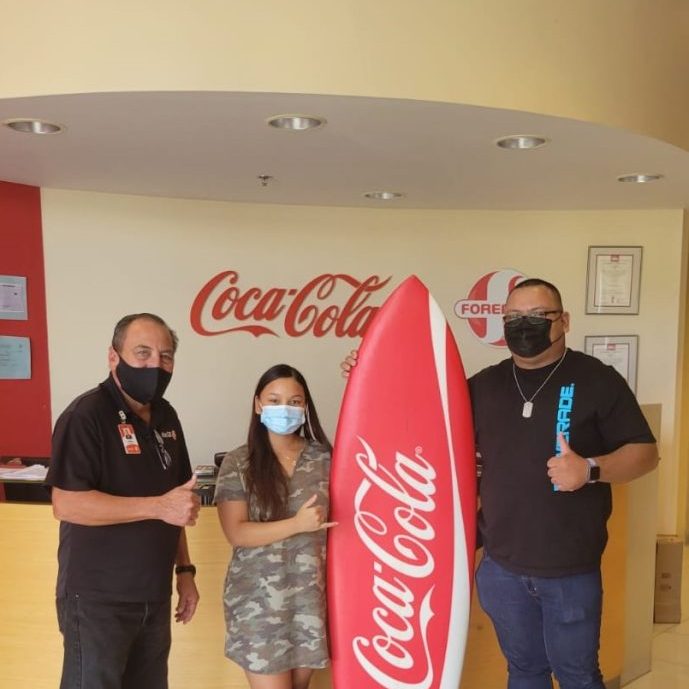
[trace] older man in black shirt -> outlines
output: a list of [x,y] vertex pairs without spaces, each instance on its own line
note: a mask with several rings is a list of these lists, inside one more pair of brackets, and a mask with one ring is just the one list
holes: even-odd
[[167,685],[167,662],[170,645],[171,589],[172,569],[176,562],[178,600],[175,618],[185,624],[192,618],[199,599],[183,526],[194,525],[199,508],[184,436],[174,409],[162,397],[173,372],[177,337],[160,317],[144,313],[123,317],[116,326],[108,356],[110,375],[106,381],[74,400],[61,415],[54,429],[52,455],[47,481],[52,487],[53,514],[60,520],[59,569],[57,589],[58,620],[65,640],[61,689],[83,686],[93,689],[165,689]]

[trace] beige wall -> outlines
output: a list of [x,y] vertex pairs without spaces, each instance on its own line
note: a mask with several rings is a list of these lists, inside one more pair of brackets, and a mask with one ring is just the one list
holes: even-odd
[[[53,414],[57,414],[72,398],[106,376],[106,348],[115,322],[124,313],[145,310],[161,313],[178,331],[181,341],[176,370],[168,395],[182,417],[194,463],[209,463],[214,452],[242,443],[246,431],[253,388],[260,373],[277,361],[290,362],[305,372],[328,432],[333,435],[343,384],[337,364],[357,340],[307,336],[297,338],[265,336],[257,339],[245,332],[202,338],[189,325],[189,309],[198,290],[213,275],[228,268],[239,272],[241,286],[300,288],[318,274],[345,272],[361,279],[373,274],[393,278],[384,293],[412,272],[426,282],[448,318],[460,346],[468,374],[502,358],[506,352],[480,344],[465,322],[453,316],[453,306],[486,271],[511,267],[528,275],[545,277],[559,284],[572,317],[569,345],[582,349],[585,335],[639,334],[638,399],[643,403],[662,403],[659,532],[674,533],[677,527],[678,440],[674,422],[677,406],[675,369],[678,353],[683,217],[682,211],[608,212],[482,212],[406,211],[230,204],[46,190],[42,193]],[[640,315],[636,316],[596,316],[584,314],[587,249],[589,245],[643,245]]]
[[130,0],[73,1],[35,0],[29,4],[12,3],[0,25],[0,98],[65,93],[155,90],[221,90],[353,95],[453,102],[537,112],[617,126],[689,147],[685,116],[689,109],[688,44],[689,8],[680,0],[525,0],[516,3],[503,0],[433,0],[424,4],[413,0],[351,0],[314,5],[307,0],[246,2],[215,0],[153,0],[143,3]]

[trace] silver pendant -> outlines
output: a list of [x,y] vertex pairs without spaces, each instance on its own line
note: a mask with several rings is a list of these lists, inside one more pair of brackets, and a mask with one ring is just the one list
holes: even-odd
[[533,407],[533,403],[530,401],[525,401],[523,405],[522,414],[523,418],[530,418],[532,414]]

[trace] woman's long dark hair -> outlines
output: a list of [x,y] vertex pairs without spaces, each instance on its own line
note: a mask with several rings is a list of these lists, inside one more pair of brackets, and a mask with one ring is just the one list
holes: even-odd
[[251,416],[247,440],[248,448],[248,465],[246,477],[249,500],[255,500],[261,521],[271,521],[283,518],[286,512],[288,493],[287,479],[278,459],[270,443],[267,429],[260,420],[260,415],[255,412],[255,400],[267,385],[279,378],[293,378],[304,390],[307,420],[297,432],[308,440],[316,440],[330,451],[331,445],[321,426],[316,409],[305,379],[297,369],[285,364],[278,364],[267,370],[258,381],[252,401]]

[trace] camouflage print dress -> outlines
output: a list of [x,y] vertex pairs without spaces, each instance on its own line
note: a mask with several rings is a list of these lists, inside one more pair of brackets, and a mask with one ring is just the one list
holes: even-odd
[[[235,548],[227,572],[224,593],[226,629],[225,655],[246,670],[256,673],[273,674],[297,667],[322,668],[328,665],[325,601],[325,555],[326,533],[322,531],[301,533],[265,546]],[[330,453],[318,443],[308,441],[288,482],[289,494],[287,516],[293,516],[304,502],[314,494],[318,495],[317,504],[328,506],[328,490],[330,463]],[[246,444],[226,454],[218,475],[215,497],[215,503],[231,500],[247,500],[244,478],[247,462],[247,449]],[[257,521],[257,509],[249,502],[249,518]]]

